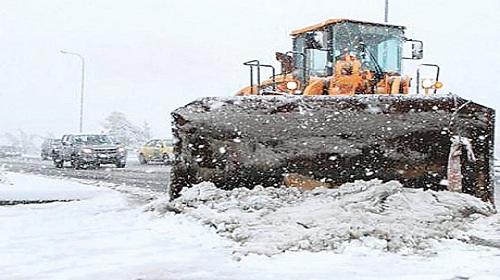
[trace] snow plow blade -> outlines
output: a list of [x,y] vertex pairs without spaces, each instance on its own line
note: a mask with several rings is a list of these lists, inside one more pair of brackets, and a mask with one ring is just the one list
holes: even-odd
[[[365,95],[343,96],[262,96],[215,97],[199,99],[173,111],[174,157],[171,174],[170,199],[178,197],[182,189],[204,181],[213,182],[218,188],[229,189],[241,187],[294,185],[298,182],[316,182],[316,186],[336,187],[344,183],[378,178],[384,181],[397,180],[407,187],[440,190],[449,189],[450,179],[449,162],[455,157],[455,170],[458,174],[460,191],[494,203],[493,153],[494,125],[495,111],[452,94],[444,95]],[[454,146],[452,139],[457,136],[467,140],[464,145]]]

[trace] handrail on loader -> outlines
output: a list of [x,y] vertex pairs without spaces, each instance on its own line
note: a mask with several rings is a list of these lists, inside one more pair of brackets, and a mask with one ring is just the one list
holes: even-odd
[[260,60],[251,60],[244,63],[243,64],[250,67],[250,86],[251,94],[254,94],[253,89],[254,84],[253,81],[254,74],[253,73],[253,68],[256,67],[257,69],[257,84],[258,90],[257,94],[260,94],[260,86],[261,82],[260,75],[261,72],[260,67],[267,67],[272,69],[272,88],[274,92],[276,89],[276,84],[275,77],[276,75],[274,66],[265,64],[260,64]]

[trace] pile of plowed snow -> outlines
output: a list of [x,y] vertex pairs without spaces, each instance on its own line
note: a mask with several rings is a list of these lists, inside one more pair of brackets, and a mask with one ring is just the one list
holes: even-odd
[[[468,233],[471,223],[477,219],[492,215],[496,212],[493,206],[469,195],[457,193],[426,191],[415,189],[403,188],[399,182],[394,181],[383,183],[377,179],[346,184],[337,189],[327,189],[319,188],[308,192],[295,188],[269,188],[257,187],[251,190],[243,188],[228,191],[219,189],[210,183],[202,183],[188,189],[184,189],[179,198],[167,204],[166,209],[193,217],[212,227],[218,234],[236,241],[235,254],[246,255],[250,253],[272,255],[286,251],[305,250],[313,251],[332,250],[340,252],[348,244],[366,246],[376,249],[404,254],[426,254],[433,253],[433,244],[442,239],[458,239],[466,242],[474,238]],[[492,222],[500,226],[499,218]]]

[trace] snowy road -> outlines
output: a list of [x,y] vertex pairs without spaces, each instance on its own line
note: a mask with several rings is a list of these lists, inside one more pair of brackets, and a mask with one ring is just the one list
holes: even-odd
[[84,170],[76,170],[70,167],[56,168],[51,161],[44,160],[34,157],[20,157],[18,158],[0,158],[0,166],[4,165],[6,170],[14,172],[18,172],[55,177],[67,177],[79,179],[85,179],[111,183],[118,184],[125,184],[132,187],[146,188],[150,190],[162,192],[167,192],[167,190],[170,174],[170,167],[163,165],[140,165],[135,159],[131,158],[127,161],[127,165],[124,169],[116,168],[111,165],[106,165],[99,168],[95,168]]
[[[42,160],[37,157],[34,156],[30,157],[8,158],[0,158],[0,166],[4,165],[7,171],[27,173],[38,175],[39,174],[54,177],[63,177],[92,180],[106,182],[120,185],[125,184],[132,187],[144,188],[152,191],[163,192],[168,192],[168,188],[170,177],[170,166],[158,164],[146,165],[142,165],[133,157],[128,158],[126,168],[120,169],[110,165],[95,169],[81,170],[77,170],[67,167],[61,169],[55,168],[52,162],[47,160]],[[498,207],[500,198],[500,172],[496,172],[495,199],[495,203]]]

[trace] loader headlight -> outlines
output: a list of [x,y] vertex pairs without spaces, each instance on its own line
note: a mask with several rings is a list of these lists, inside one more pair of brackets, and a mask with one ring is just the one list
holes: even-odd
[[424,89],[438,89],[442,88],[443,84],[442,83],[438,81],[433,81],[435,80],[430,78],[427,78],[423,79],[421,84]]
[[422,83],[422,87],[426,89],[432,88],[434,86],[434,82],[433,79],[427,78],[425,79],[423,79],[421,85]]
[[295,81],[288,81],[286,85],[287,89],[292,90],[296,90],[298,87],[298,83]]

